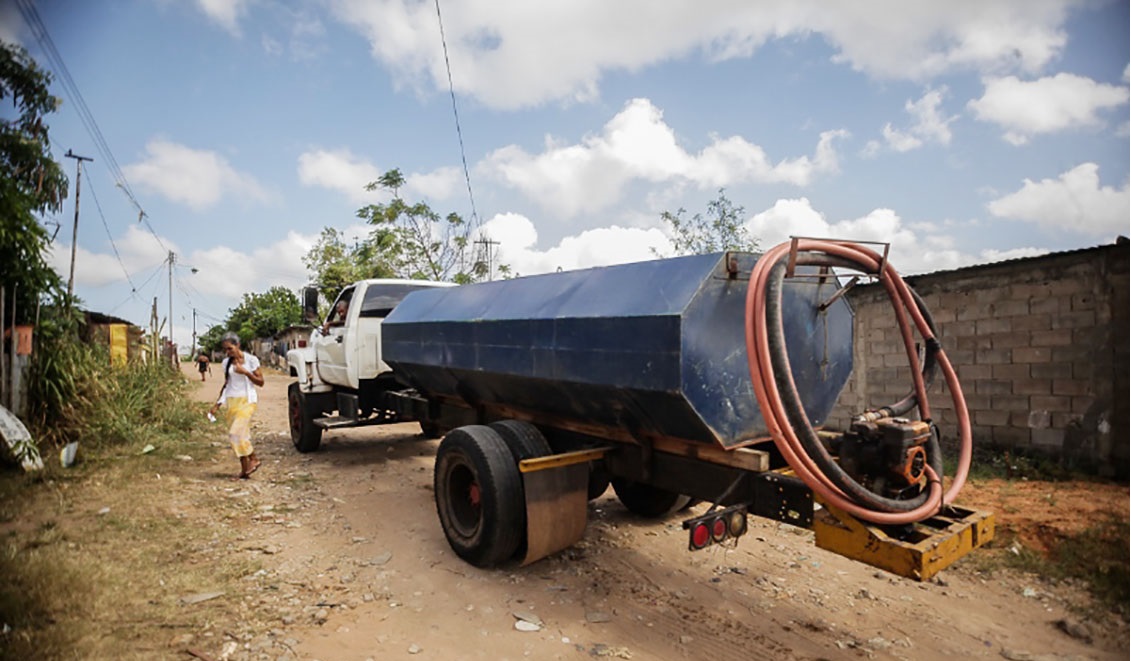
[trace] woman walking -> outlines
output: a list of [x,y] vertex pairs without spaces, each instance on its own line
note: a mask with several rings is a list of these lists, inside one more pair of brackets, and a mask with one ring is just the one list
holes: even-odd
[[225,376],[225,381],[218,400],[211,409],[210,414],[214,416],[221,406],[226,405],[225,419],[229,430],[229,439],[241,466],[240,479],[246,479],[257,470],[261,462],[255,453],[251,440],[250,423],[257,406],[256,386],[263,387],[264,380],[257,357],[241,351],[239,337],[234,333],[226,333],[221,340],[221,346],[226,356],[222,364]]

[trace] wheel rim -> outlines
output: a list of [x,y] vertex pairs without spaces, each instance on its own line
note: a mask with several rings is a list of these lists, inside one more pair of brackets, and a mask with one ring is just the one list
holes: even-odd
[[447,476],[450,520],[454,529],[463,537],[471,537],[475,535],[482,521],[482,492],[475,474],[470,466],[461,462],[453,464],[449,469]]

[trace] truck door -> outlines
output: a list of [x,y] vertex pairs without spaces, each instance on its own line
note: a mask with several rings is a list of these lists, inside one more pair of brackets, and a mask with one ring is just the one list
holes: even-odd
[[319,376],[327,383],[342,386],[349,386],[347,350],[352,338],[350,338],[350,306],[355,288],[351,286],[342,291],[332,307],[322,327],[324,332],[312,339],[317,357]]

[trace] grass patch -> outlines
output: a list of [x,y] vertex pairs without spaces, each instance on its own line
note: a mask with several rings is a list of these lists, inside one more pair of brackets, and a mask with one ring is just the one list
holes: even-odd
[[[251,556],[237,552],[239,528],[224,523],[233,504],[224,502],[223,493],[177,488],[195,474],[190,467],[219,453],[209,443],[219,437],[218,429],[207,425],[202,404],[187,397],[187,381],[161,364],[114,367],[95,364],[75,385],[77,396],[69,400],[49,432],[38,435],[46,469],[34,474],[0,468],[0,597],[0,624],[11,628],[0,636],[0,658],[33,659],[111,658],[116,659],[168,658],[173,651],[168,645],[178,634],[207,631],[239,620],[242,595],[231,588],[260,567]],[[80,442],[79,461],[71,468],[61,467],[56,450],[72,440]],[[191,606],[180,600],[189,595],[228,589],[226,596]],[[176,459],[180,455],[193,456],[194,463]],[[152,452],[141,453],[146,444],[156,447]]]
[[[1037,455],[1031,455],[1021,452],[974,446],[969,475],[969,480],[989,480],[993,479],[1043,481],[1057,482],[1071,480],[1091,481],[1099,478],[1067,467],[1053,459]],[[947,475],[954,475],[957,464],[957,451],[952,448],[944,449],[944,470]]]
[[[0,476],[5,524],[0,527],[0,621],[12,629],[0,637],[0,658],[71,659],[77,657],[127,659],[165,658],[176,652],[167,645],[181,633],[199,633],[236,620],[242,594],[232,588],[261,567],[253,557],[237,552],[239,527],[221,524],[232,504],[225,506],[223,493],[196,492],[190,497],[181,495],[177,486],[189,477],[184,463],[151,455],[114,458],[112,449],[93,449],[89,460],[69,472],[57,467],[38,480],[9,472]],[[189,606],[180,598],[199,593],[226,590],[224,597]],[[155,470],[139,471],[142,463]]]
[[1131,572],[1129,568],[1129,550],[1131,546],[1128,522],[1113,514],[1098,523],[1078,533],[1070,535],[1052,545],[1047,555],[1022,544],[1009,529],[998,528],[992,547],[998,550],[992,554],[979,554],[979,569],[990,571],[1005,568],[1056,580],[1072,579],[1082,582],[1095,599],[1106,609],[1119,614],[1126,621],[1129,617],[1129,603],[1131,599]]
[[1092,591],[1100,600],[1127,619],[1129,602],[1131,598],[1131,573],[1129,569],[1129,534],[1128,523],[1116,517],[1110,518],[1065,540],[1055,547],[1049,560],[1054,570],[1066,576],[1086,581]]

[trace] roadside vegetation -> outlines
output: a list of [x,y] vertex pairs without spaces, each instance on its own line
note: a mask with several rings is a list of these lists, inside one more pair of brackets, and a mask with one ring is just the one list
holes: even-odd
[[[1072,583],[1082,587],[1094,596],[1099,607],[1117,613],[1127,622],[1131,617],[1131,527],[1127,515],[1108,510],[1084,510],[1076,502],[1063,502],[1069,494],[1086,496],[1091,484],[1096,491],[1114,488],[1112,482],[1044,457],[999,450],[977,450],[975,454],[967,486],[959,500],[972,492],[977,499],[984,492],[994,491],[996,503],[985,507],[994,511],[996,522],[995,538],[985,552],[976,555],[978,567],[989,572],[1006,569],[1036,576],[1044,580]],[[1071,530],[1042,526],[1039,512],[1054,511],[1065,508],[1065,517],[1079,516]]]

